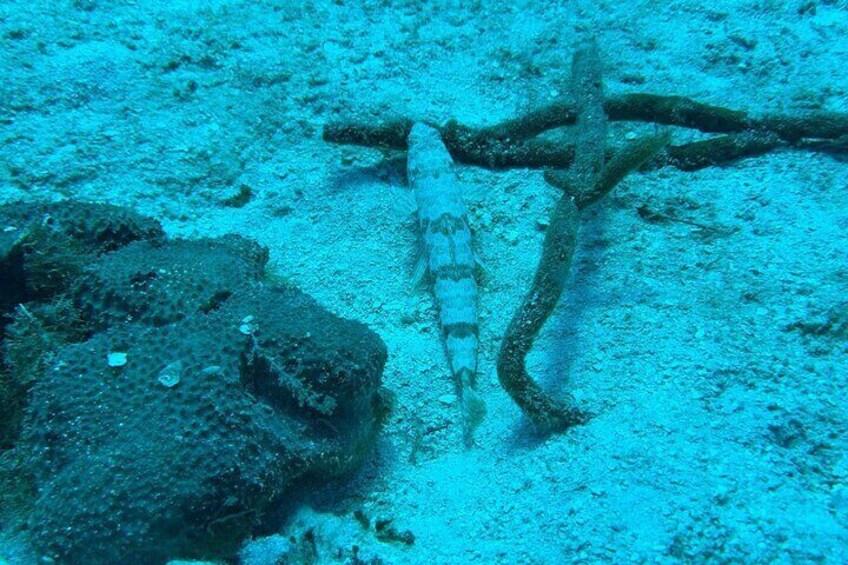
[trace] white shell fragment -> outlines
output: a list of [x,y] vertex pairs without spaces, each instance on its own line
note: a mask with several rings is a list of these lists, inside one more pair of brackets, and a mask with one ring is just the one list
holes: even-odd
[[169,364],[159,373],[158,380],[159,383],[167,388],[172,388],[181,382],[182,364],[179,360]]
[[248,315],[242,319],[241,324],[239,327],[239,331],[244,335],[251,335],[256,332],[257,327],[254,315]]
[[109,352],[107,355],[107,365],[112,368],[123,367],[127,362],[127,353],[123,352]]

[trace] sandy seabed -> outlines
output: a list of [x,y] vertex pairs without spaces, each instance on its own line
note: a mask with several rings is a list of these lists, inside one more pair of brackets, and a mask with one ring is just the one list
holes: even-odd
[[[465,450],[431,295],[411,282],[416,242],[401,154],[323,143],[322,124],[341,117],[407,116],[484,126],[544,104],[568,92],[572,51],[591,36],[601,44],[608,93],[647,92],[678,95],[754,112],[848,111],[848,2],[757,0],[595,2],[485,1],[152,2],[79,0],[0,3],[0,201],[71,198],[121,203],[160,220],[173,238],[239,233],[270,247],[273,269],[339,315],[365,321],[389,346],[384,384],[396,394],[396,408],[373,455],[356,476],[315,493],[304,493],[290,520],[291,531],[314,526],[327,563],[336,547],[360,546],[362,557],[378,556],[388,563],[848,563],[847,347],[845,335],[806,335],[794,328],[828,317],[844,320],[848,279],[848,162],[838,156],[786,150],[692,173],[668,168],[629,176],[609,198],[584,216],[570,285],[528,361],[529,370],[551,391],[569,391],[595,417],[586,425],[550,438],[537,436],[497,382],[493,361],[510,317],[530,283],[540,253],[544,223],[558,195],[537,170],[495,171],[459,166],[478,252],[487,269],[480,288],[480,388],[490,410],[473,450]],[[380,542],[352,516],[357,509],[415,533],[413,546]],[[610,145],[651,129],[643,124],[617,123],[610,130]],[[241,209],[221,204],[248,185],[254,197]],[[681,221],[649,222],[636,211],[645,206]],[[12,564],[22,557],[12,538],[0,550]],[[674,140],[693,139],[692,131],[678,130]]]

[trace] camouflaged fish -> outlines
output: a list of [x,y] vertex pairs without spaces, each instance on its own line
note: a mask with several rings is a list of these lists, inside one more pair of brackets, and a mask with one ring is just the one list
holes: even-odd
[[475,389],[476,385],[478,339],[476,263],[460,185],[453,169],[453,163],[437,129],[422,123],[415,123],[408,137],[408,178],[415,195],[422,247],[415,275],[419,280],[428,275],[437,306],[447,359],[458,390],[463,416],[464,437],[467,444],[473,443],[473,432],[485,416],[485,404]]

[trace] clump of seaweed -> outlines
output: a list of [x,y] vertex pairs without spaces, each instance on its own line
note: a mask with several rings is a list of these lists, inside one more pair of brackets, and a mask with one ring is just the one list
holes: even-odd
[[22,304],[17,307],[10,323],[6,326],[3,344],[3,359],[4,369],[0,374],[0,449],[10,448],[20,431],[21,419],[28,392],[38,376],[50,362],[56,351],[64,345],[82,340],[86,335],[86,329],[69,299],[62,297],[45,304],[33,303],[28,306]]
[[27,293],[29,297],[41,300],[47,299],[66,290],[72,281],[76,279],[91,259],[83,243],[60,231],[54,230],[48,222],[33,222],[21,240]]

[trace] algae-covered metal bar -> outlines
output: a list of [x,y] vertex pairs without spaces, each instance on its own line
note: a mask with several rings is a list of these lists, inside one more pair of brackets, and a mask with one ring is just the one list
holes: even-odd
[[[725,164],[743,158],[761,155],[775,149],[789,147],[808,151],[843,152],[847,150],[844,140],[848,134],[848,113],[816,112],[794,115],[767,114],[757,117],[743,111],[705,104],[685,97],[638,93],[607,98],[603,104],[608,119],[612,121],[637,121],[694,129],[707,134],[725,134],[696,142],[668,147],[663,156],[654,162],[656,166],[670,166],[687,171]],[[574,155],[573,145],[536,138],[542,132],[576,123],[575,104],[570,100],[560,100],[515,118],[489,126],[477,128],[450,121],[439,129],[446,146],[455,160],[462,163],[494,169],[519,168],[566,168],[571,165]],[[403,118],[392,121],[380,122],[335,121],[324,126],[323,139],[333,143],[406,150],[406,139],[413,122],[410,118]]]

